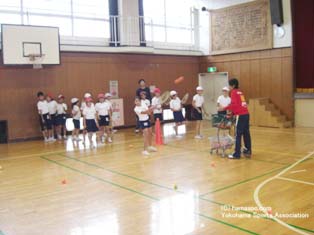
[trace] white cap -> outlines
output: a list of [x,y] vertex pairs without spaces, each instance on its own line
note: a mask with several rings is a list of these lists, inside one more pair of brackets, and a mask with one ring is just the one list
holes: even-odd
[[170,92],[170,96],[176,95],[177,93],[177,92],[173,90],[171,91]]
[[228,91],[229,92],[230,91],[228,87],[224,87],[223,86],[222,91]]
[[203,91],[203,87],[199,86],[195,89],[198,91]]
[[90,93],[85,93],[84,96],[85,99],[88,98],[92,96]]
[[80,100],[77,98],[72,98],[71,101],[72,104],[78,102]]
[[112,94],[111,93],[107,93],[106,92],[105,97],[112,97]]

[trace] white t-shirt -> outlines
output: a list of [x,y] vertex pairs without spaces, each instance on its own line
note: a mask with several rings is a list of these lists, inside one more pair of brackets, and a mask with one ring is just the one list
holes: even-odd
[[106,99],[105,102],[109,104],[108,105],[110,106],[110,109],[112,109],[112,102],[110,100]]
[[[86,106],[86,102],[84,101],[81,102],[81,107],[80,108],[82,112]],[[93,102],[91,106],[94,106],[94,104]]]
[[96,102],[95,108],[99,115],[104,116],[105,116],[109,115],[110,105],[108,102],[102,102],[104,103],[99,102],[97,104]]
[[83,115],[84,115],[86,119],[96,119],[96,111],[95,106],[91,106],[91,107],[86,106],[83,110]]
[[150,105],[150,101],[147,99],[143,100],[141,100],[141,104],[145,104],[148,108]]
[[144,104],[143,106],[143,104],[140,106],[135,106],[134,110],[137,115],[138,115],[139,119],[139,121],[147,121],[149,119],[149,115],[147,114],[141,114],[141,112],[149,110],[148,109],[148,107]]
[[170,104],[170,108],[174,110],[174,111],[178,111],[181,110],[181,102],[180,98],[176,97],[175,99],[171,99]]
[[227,107],[231,102],[231,98],[228,96],[229,97],[225,97],[222,95],[218,97],[217,102],[219,104],[223,107]]
[[161,97],[153,97],[152,102],[152,106],[155,106],[155,109],[153,111],[154,114],[158,114],[162,113]]
[[58,103],[57,104],[57,114],[66,114],[67,106],[65,103],[60,103],[62,104]]
[[195,102],[195,106],[199,108],[200,106],[201,108],[204,103],[204,96],[202,95],[197,94],[193,96],[193,101]]
[[50,100],[52,101],[48,102],[47,101],[48,105],[49,114],[54,115],[52,114],[56,114],[57,110],[57,102],[54,100]]
[[81,112],[80,108],[76,105],[75,104],[72,110],[73,119],[78,120],[80,120],[81,116]]
[[44,101],[38,101],[37,105],[38,113],[41,114],[47,114],[49,113],[48,104],[46,100],[42,100]]

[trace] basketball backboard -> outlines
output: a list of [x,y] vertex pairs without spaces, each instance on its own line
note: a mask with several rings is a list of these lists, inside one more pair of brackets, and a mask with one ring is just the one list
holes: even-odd
[[40,26],[24,25],[15,25],[3,24],[1,29],[2,37],[2,45],[3,63],[6,65],[20,65],[35,64],[52,65],[56,65],[60,64],[60,51],[59,28],[57,27]]

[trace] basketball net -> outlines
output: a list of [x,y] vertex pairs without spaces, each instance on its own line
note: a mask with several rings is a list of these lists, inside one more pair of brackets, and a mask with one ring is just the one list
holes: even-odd
[[29,60],[32,65],[33,65],[33,69],[42,69],[43,67],[41,62],[43,61],[45,55],[43,54],[30,54],[29,56]]

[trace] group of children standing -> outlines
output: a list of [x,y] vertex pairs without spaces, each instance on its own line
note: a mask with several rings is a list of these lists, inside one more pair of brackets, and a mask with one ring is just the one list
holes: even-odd
[[79,135],[81,124],[81,117],[83,117],[83,143],[85,143],[85,137],[87,133],[89,139],[91,148],[95,147],[92,140],[93,133],[97,133],[97,140],[100,144],[105,142],[112,143],[112,138],[111,134],[112,130],[111,121],[112,111],[111,96],[110,92],[105,94],[101,93],[97,95],[98,102],[94,104],[92,96],[90,93],[85,93],[81,103],[78,98],[71,98],[71,109],[68,113],[68,108],[65,102],[65,98],[62,94],[58,95],[56,101],[50,93],[46,95],[42,92],[37,93],[38,100],[37,107],[39,115],[40,124],[44,139],[45,142],[52,142],[56,141],[56,136],[58,140],[67,139],[66,130],[66,122],[67,116],[71,116],[73,120],[74,129],[72,132],[72,141],[81,141]]
[[[77,98],[71,98],[71,115],[73,119],[74,129],[72,133],[72,140],[77,141],[82,141],[79,137],[80,127],[80,120],[83,116],[83,140],[85,143],[85,137],[87,133],[91,148],[95,147],[92,140],[93,134],[96,133],[97,140],[101,143],[112,143],[112,128],[111,124],[112,114],[111,93],[101,93],[97,95],[98,102],[94,104],[91,93],[85,93],[80,106],[80,100]],[[218,98],[217,103],[218,113],[224,115],[229,111],[233,113],[236,117],[236,144],[235,151],[229,158],[236,159],[240,158],[242,152],[245,156],[251,156],[251,139],[249,129],[249,114],[243,93],[239,89],[239,84],[237,79],[230,79],[229,86],[222,89],[222,95]],[[145,82],[142,78],[139,82],[140,88],[136,91],[135,106],[134,111],[137,119],[136,132],[142,129],[144,140],[144,146],[143,155],[150,155],[150,152],[156,152],[157,150],[152,143],[152,129],[150,119],[152,113],[155,120],[163,121],[163,104],[161,98],[161,89],[155,88],[153,92],[155,96],[151,99],[151,93],[149,88],[145,86]],[[68,108],[65,102],[65,97],[61,94],[57,96],[56,101],[51,94],[44,95],[43,91],[37,93],[38,101],[37,106],[40,119],[40,123],[45,142],[52,142],[56,141],[55,136],[60,140],[67,138],[65,125],[68,112]],[[195,139],[202,139],[201,130],[201,122],[203,118],[203,114],[207,114],[204,108],[204,103],[203,88],[198,86],[192,100],[192,117],[196,122],[196,132]],[[181,137],[178,133],[178,127],[184,123],[185,119],[182,113],[183,105],[176,91],[172,90],[170,93],[171,100],[169,106],[173,113],[175,124],[174,130],[177,137]],[[245,148],[241,151],[241,141],[243,135]],[[231,88],[231,99],[228,95]]]
[[[235,125],[236,131],[235,152],[228,157],[231,159],[239,159],[242,154],[247,157],[251,157],[251,140],[249,128],[249,114],[243,93],[239,89],[239,83],[236,78],[229,80],[229,87],[222,88],[222,95],[218,97],[217,104],[217,108],[218,114],[225,115],[229,112],[237,117]],[[149,155],[149,151],[156,151],[156,148],[152,147],[152,132],[150,120],[150,114],[154,113],[154,119],[162,120],[162,105],[159,88],[155,88],[154,92],[155,96],[152,100],[152,104],[147,98],[150,94],[149,88],[145,86],[145,82],[142,78],[139,82],[140,87],[136,93],[137,97],[135,99],[135,106],[134,110],[136,114],[138,122],[136,132],[140,127],[143,131],[144,139],[144,148],[143,155]],[[193,97],[192,104],[193,108],[192,113],[192,117],[196,122],[196,132],[195,139],[202,139],[201,130],[201,122],[203,118],[203,114],[208,115],[204,109],[204,103],[203,88],[199,85],[196,89],[196,93]],[[182,113],[182,102],[178,96],[177,92],[173,90],[170,93],[171,100],[169,104],[174,116],[176,137],[181,137],[178,134],[178,127],[184,123],[185,119]],[[243,136],[244,142],[244,147],[241,152],[241,141]],[[228,96],[231,89],[231,98]]]

